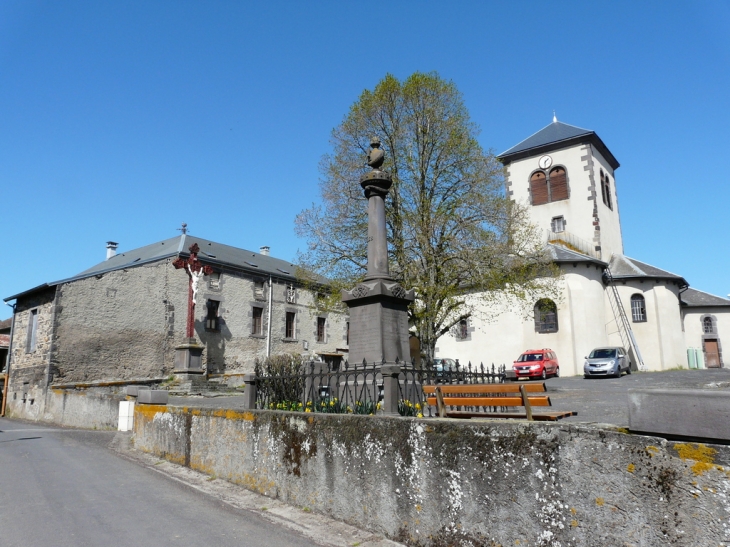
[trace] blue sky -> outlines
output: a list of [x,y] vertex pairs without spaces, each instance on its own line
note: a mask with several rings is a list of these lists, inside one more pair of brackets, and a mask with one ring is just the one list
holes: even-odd
[[435,71],[456,83],[480,131],[481,144],[500,153],[550,123],[554,109],[561,121],[596,131],[622,164],[616,175],[626,255],[685,276],[692,286],[721,296],[730,293],[730,186],[726,180],[730,123],[730,3],[723,0],[680,2],[279,2],[3,1],[0,5],[0,180],[5,264],[0,279],[0,294],[3,298],[45,282],[69,277],[104,259],[106,240],[118,241],[123,251],[171,237],[184,220],[194,235],[253,250],[269,244],[275,257],[292,260],[303,245],[293,232],[294,215],[318,200],[318,159],[329,150],[329,135],[364,88],[372,88],[388,71],[403,79],[415,71]]

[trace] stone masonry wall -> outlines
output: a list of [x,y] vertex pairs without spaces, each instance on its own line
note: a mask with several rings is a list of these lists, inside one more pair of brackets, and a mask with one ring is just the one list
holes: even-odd
[[168,260],[156,263],[112,272],[79,280],[62,285],[59,290],[56,337],[57,352],[54,358],[54,382],[59,383],[161,377],[171,374],[175,345],[182,342],[185,317],[186,275],[173,276],[169,270],[174,270]]
[[138,405],[135,410],[134,447],[283,501],[314,510],[415,546],[468,544],[491,546],[586,546],[729,545],[730,533],[730,447],[678,443],[585,425],[492,421],[464,421],[292,413],[265,411],[240,412],[225,410]]
[[[52,356],[54,303],[55,289],[50,289],[19,301],[16,307],[11,359],[11,365],[8,392],[9,401],[24,399],[36,399],[47,384],[49,365]],[[29,345],[29,324],[34,311],[37,315],[36,347],[32,351]]]
[[[184,271],[175,270],[170,259],[86,278],[58,286],[55,308],[53,288],[42,294],[19,300],[13,346],[13,389],[22,390],[23,382],[29,382],[30,386],[44,389],[49,378],[55,384],[98,381],[134,380],[170,376],[174,367],[174,347],[184,342],[187,311],[188,277]],[[223,269],[218,286],[213,286],[207,277],[200,282],[196,305],[195,334],[206,347],[202,360],[210,373],[253,372],[255,358],[266,356],[266,337],[268,325],[268,278]],[[315,341],[316,316],[311,313],[312,296],[308,291],[296,289],[295,302],[287,302],[287,284],[274,280],[271,343],[271,353],[304,353],[303,342],[308,341],[309,351],[333,352],[338,348],[346,348],[346,317],[339,314],[326,315],[326,340],[321,343]],[[32,308],[39,311],[37,347],[34,352],[26,353],[27,325]],[[206,330],[207,299],[219,301],[219,331]],[[287,339],[285,335],[285,315],[288,310],[297,313],[295,338]],[[254,305],[263,309],[261,335],[252,334],[252,314]],[[256,282],[264,282],[263,291],[256,291]]]

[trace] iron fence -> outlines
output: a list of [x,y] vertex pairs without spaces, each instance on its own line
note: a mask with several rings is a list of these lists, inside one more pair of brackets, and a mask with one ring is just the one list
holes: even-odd
[[375,362],[350,363],[346,361],[338,364],[293,359],[289,362],[275,366],[257,364],[252,384],[255,389],[255,408],[262,409],[310,412],[365,414],[374,414],[379,411],[406,416],[436,416],[435,409],[428,405],[422,389],[423,385],[450,384],[486,384],[503,383],[505,379],[505,365],[474,366],[470,363],[462,367],[458,361],[450,366],[431,362],[422,363],[418,365],[414,362],[379,363]]

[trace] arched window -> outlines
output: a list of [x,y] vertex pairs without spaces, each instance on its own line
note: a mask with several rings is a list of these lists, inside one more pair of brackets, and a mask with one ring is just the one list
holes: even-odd
[[550,171],[549,179],[550,201],[556,201],[568,199],[568,190],[566,173],[564,167],[557,166]]
[[532,205],[539,205],[548,203],[549,199],[548,194],[547,179],[545,173],[541,171],[537,171],[531,176],[530,183],[530,188],[532,199]]
[[715,332],[714,327],[714,325],[711,317],[706,317],[702,320],[703,332],[703,333],[708,334],[712,334]]
[[610,179],[608,175],[604,174],[602,170],[600,170],[600,180],[602,197],[604,205],[612,209],[612,202],[610,184]]
[[556,166],[547,174],[543,171],[537,171],[532,174],[530,178],[530,189],[532,201],[532,205],[539,205],[555,201],[568,199],[569,195],[567,176],[565,168],[560,166]]
[[558,325],[557,306],[551,299],[544,298],[537,301],[534,308],[535,331],[539,333],[552,333],[558,331]]
[[631,302],[632,318],[633,322],[646,322],[647,320],[645,301],[644,296],[639,294],[635,294],[631,296]]

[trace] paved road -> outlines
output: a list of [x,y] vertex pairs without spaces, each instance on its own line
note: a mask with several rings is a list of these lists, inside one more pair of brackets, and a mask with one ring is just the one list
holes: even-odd
[[0,545],[7,547],[53,546],[57,547],[110,546],[157,547],[174,546],[312,546],[312,540],[278,527],[252,513],[234,509],[123,458],[106,449],[115,432],[67,430],[0,419]]
[[597,378],[585,379],[581,376],[547,379],[546,384],[553,407],[559,410],[576,410],[578,415],[562,420],[569,422],[589,422],[606,423],[628,427],[627,390],[634,388],[658,388],[717,389],[730,390],[730,369],[701,369],[699,370],[677,370],[671,371],[624,374],[621,378]]

